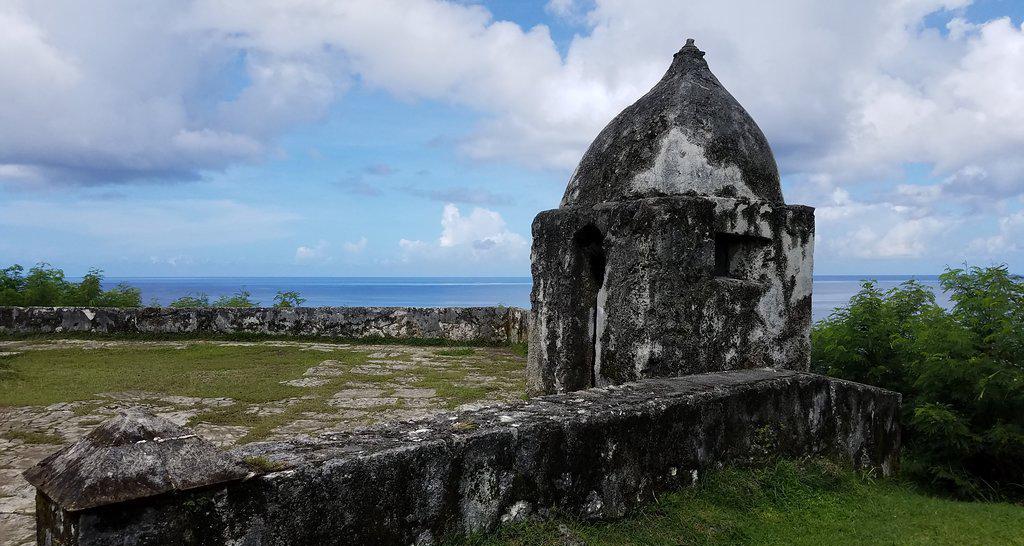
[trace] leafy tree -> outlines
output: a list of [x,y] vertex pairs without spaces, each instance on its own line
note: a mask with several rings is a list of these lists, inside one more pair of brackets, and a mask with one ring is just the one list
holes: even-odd
[[70,288],[65,301],[65,305],[85,306],[99,298],[103,292],[101,286],[103,274],[102,270],[93,268],[86,274],[78,285]]
[[13,265],[1,270],[0,271],[0,305],[9,306],[19,306],[23,305],[23,294],[25,281],[23,273],[24,269],[19,265]]
[[212,307],[226,307],[249,308],[256,306],[256,302],[252,301],[251,297],[251,293],[245,290],[241,290],[230,296],[222,296],[212,303]]
[[25,283],[23,291],[23,305],[32,306],[55,306],[71,301],[71,285],[65,278],[63,271],[55,268],[46,263],[40,263],[30,269],[28,274],[25,278]]
[[301,297],[299,293],[295,291],[278,291],[274,299],[275,301],[274,307],[281,308],[287,308],[298,307],[307,300]]
[[848,306],[815,325],[812,332],[812,366],[816,371],[903,392],[904,396],[903,417],[905,444],[917,471],[932,483],[968,496],[984,497],[995,491],[1024,496],[1024,278],[1009,273],[1006,266],[948,269],[940,277],[940,285],[949,295],[954,306],[947,311],[936,304],[933,292],[913,280],[882,293],[874,282],[866,282]]
[[101,292],[90,301],[89,306],[108,307],[140,307],[142,304],[141,292],[138,288],[130,286],[124,283],[120,283],[111,289]]
[[22,266],[16,264],[0,270],[0,305],[19,306],[84,306],[137,307],[141,305],[141,296],[138,289],[122,284],[110,290],[102,290],[103,271],[98,269],[92,269],[77,283],[67,280],[63,271],[53,267],[46,263],[40,263],[30,269],[26,275]]

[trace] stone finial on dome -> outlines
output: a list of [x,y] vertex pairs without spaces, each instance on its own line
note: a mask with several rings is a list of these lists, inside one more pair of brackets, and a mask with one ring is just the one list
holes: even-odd
[[686,55],[697,56],[701,58],[705,57],[705,53],[696,47],[694,38],[688,38],[684,46],[674,56],[682,55]]
[[711,72],[701,50],[695,44],[693,39],[688,39],[685,45],[674,55],[672,64],[664,76],[649,92],[619,114],[601,132],[584,155],[570,180],[561,204],[564,208],[650,197],[677,195],[698,195],[741,198],[783,204],[783,199],[777,166],[765,136],[750,116]]

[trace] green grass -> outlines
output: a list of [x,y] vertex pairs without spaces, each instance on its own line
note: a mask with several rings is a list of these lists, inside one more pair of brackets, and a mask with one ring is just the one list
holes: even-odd
[[69,348],[25,351],[0,361],[0,406],[27,406],[96,399],[97,394],[107,392],[139,391],[208,398],[227,397],[246,403],[262,403],[307,394],[310,390],[281,384],[282,381],[301,377],[305,370],[329,358],[352,364],[364,362],[365,356],[361,353],[340,350],[335,352],[303,351],[294,347],[250,346],[221,346],[199,343],[186,348],[133,346],[98,349]]
[[518,356],[525,357],[528,355],[528,344],[524,342],[519,343],[514,343],[509,345],[512,352]]
[[782,461],[760,470],[727,469],[709,475],[692,488],[661,496],[625,519],[605,523],[588,523],[568,518],[508,525],[492,536],[463,538],[448,543],[452,545],[494,546],[567,545],[567,535],[589,545],[755,544],[819,545],[824,544],[951,544],[1024,544],[1024,506],[1002,503],[963,502],[926,495],[908,483],[892,480],[872,480],[823,461],[796,462]]
[[45,444],[60,445],[64,443],[63,438],[59,435],[38,431],[10,430],[0,434],[0,437],[11,440],[19,440],[29,444]]
[[261,472],[272,472],[286,468],[288,466],[282,462],[270,460],[269,458],[262,456],[250,456],[243,459],[244,462],[255,469]]
[[[501,380],[510,381],[510,374],[522,369],[522,363],[513,359],[505,358],[493,354],[484,359],[463,362],[458,368],[441,368],[422,366],[410,370],[408,374],[418,377],[410,386],[418,388],[431,388],[436,390],[437,396],[445,399],[447,409],[453,409],[460,405],[485,398],[509,387],[494,381],[476,384],[466,384],[466,377],[471,372]],[[522,393],[525,389],[525,385],[517,384],[514,388]]]
[[[428,363],[411,369],[378,368],[387,373],[378,374],[364,373],[360,365],[379,366],[368,362],[370,348],[338,346],[334,351],[304,350],[295,346],[243,345],[223,346],[212,343],[188,343],[184,348],[131,342],[121,346],[98,348],[68,347],[31,349],[0,359],[0,406],[44,406],[59,402],[80,402],[73,410],[78,415],[90,415],[105,404],[103,393],[143,392],[141,398],[154,399],[167,395],[232,399],[237,403],[203,410],[189,422],[249,427],[241,443],[265,439],[273,430],[302,416],[306,412],[333,414],[340,411],[327,403],[334,393],[350,384],[377,384],[390,397],[399,378],[418,377],[407,386],[434,388],[449,408],[482,398],[511,384],[513,377],[519,382],[522,365],[508,350],[459,348],[451,351],[468,359],[458,364],[440,368]],[[340,363],[324,385],[309,387],[284,386],[283,381],[301,378],[306,370],[330,358]],[[499,377],[503,386],[465,384],[468,373]],[[368,408],[367,424],[373,420],[373,414],[402,407],[401,403]],[[279,402],[283,412],[254,414],[258,406]],[[399,362],[411,362],[411,353],[388,357]]]

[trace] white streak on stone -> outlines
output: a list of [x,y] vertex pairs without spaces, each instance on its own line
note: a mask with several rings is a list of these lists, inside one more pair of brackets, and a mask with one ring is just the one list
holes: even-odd
[[730,164],[718,166],[711,165],[708,161],[703,147],[692,142],[681,129],[674,127],[664,136],[659,144],[659,152],[651,168],[636,174],[629,184],[632,192],[639,195],[655,191],[666,194],[680,194],[691,191],[707,195],[719,195],[727,186],[731,186],[738,196],[759,199],[743,180],[742,173],[736,165]]

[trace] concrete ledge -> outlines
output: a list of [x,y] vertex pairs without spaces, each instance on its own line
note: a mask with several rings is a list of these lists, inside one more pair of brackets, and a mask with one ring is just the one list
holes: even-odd
[[[263,470],[254,477],[74,511],[56,504],[45,487],[38,490],[38,537],[41,544],[431,544],[450,534],[493,529],[501,523],[557,511],[592,518],[617,517],[661,491],[687,486],[709,469],[725,464],[754,463],[773,456],[829,456],[859,468],[876,468],[888,475],[898,466],[900,394],[802,372],[758,369],[659,379],[532,399],[526,402],[438,416],[427,420],[390,424],[348,433],[325,433],[317,437],[246,445],[227,453],[232,460],[248,461]],[[75,477],[37,477],[42,482],[72,483]]]
[[395,307],[315,307],[281,308],[106,308],[50,307],[0,307],[0,334],[35,334],[73,332],[85,332],[107,334],[254,334],[349,338],[383,337],[388,338],[419,338],[498,343],[526,342],[528,310],[513,307],[425,308]]

